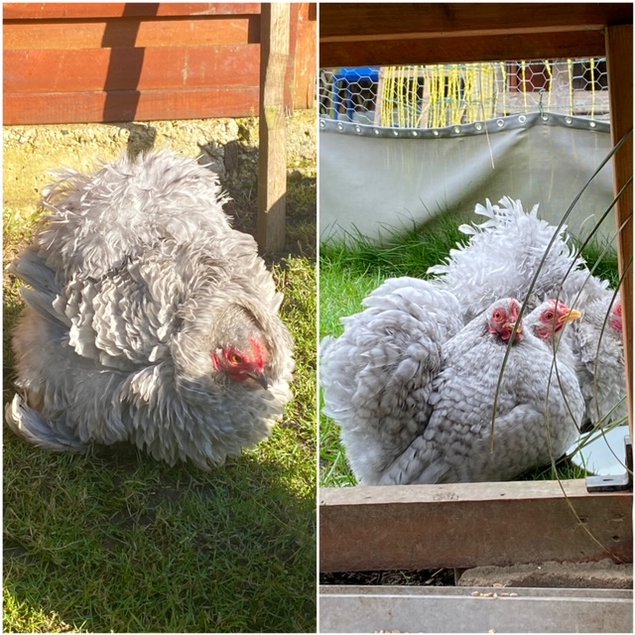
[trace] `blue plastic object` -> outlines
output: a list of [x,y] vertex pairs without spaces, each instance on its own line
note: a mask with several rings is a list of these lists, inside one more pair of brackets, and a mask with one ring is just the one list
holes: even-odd
[[356,67],[352,68],[342,68],[339,72],[334,74],[334,96],[335,116],[336,120],[340,118],[340,107],[343,103],[346,113],[347,121],[353,121],[355,106],[353,99],[353,94],[350,88],[350,84],[365,82],[371,87],[379,82],[379,68],[369,67]]

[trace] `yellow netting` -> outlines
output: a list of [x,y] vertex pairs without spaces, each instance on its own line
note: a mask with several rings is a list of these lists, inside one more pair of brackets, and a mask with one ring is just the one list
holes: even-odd
[[375,122],[384,127],[408,127],[433,128],[472,123],[510,114],[549,111],[556,105],[559,112],[570,115],[580,114],[580,95],[584,95],[585,103],[583,114],[594,117],[597,113],[597,60],[593,58],[586,61],[588,71],[587,88],[582,91],[575,87],[582,77],[574,75],[576,61],[571,59],[555,62],[550,60],[485,63],[390,67],[381,68],[379,74],[379,87]]

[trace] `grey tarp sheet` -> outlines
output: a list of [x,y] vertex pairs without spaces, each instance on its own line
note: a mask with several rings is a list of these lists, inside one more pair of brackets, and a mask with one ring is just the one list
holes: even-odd
[[[447,211],[463,220],[479,219],[473,213],[474,206],[487,198],[496,203],[504,194],[521,200],[526,210],[539,203],[539,215],[556,224],[588,180],[608,155],[612,146],[608,123],[535,112],[526,116],[511,116],[481,124],[435,130],[382,129],[352,123],[348,124],[320,120],[319,172],[320,234],[322,241],[359,233],[371,238],[380,238],[395,229],[430,220]],[[570,233],[586,239],[596,221],[613,202],[613,167],[610,160],[594,179],[575,207],[567,222]],[[612,212],[600,228],[599,235],[612,242],[616,231],[615,216]]]

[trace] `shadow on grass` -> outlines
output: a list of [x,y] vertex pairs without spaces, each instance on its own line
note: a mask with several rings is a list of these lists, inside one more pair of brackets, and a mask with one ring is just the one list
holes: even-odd
[[[88,455],[52,454],[30,446],[4,428],[4,632],[23,632],[80,630],[94,632],[315,632],[316,600],[315,567],[315,445],[306,442],[310,432],[289,417],[276,427],[270,440],[209,473],[188,465],[169,466],[156,462],[130,444],[94,448]],[[4,401],[11,400],[14,391],[10,336],[22,306],[16,289],[8,285],[4,300]],[[311,362],[301,357],[300,364]]]
[[[223,207],[232,220],[232,226],[238,230],[256,236],[258,206],[258,167],[259,154],[258,149],[242,142],[235,141],[225,145],[225,160],[226,172],[222,180],[222,185],[232,199]],[[316,251],[316,219],[317,207],[316,198],[317,186],[315,177],[304,175],[301,170],[293,170],[287,176],[286,217],[286,241],[281,254],[287,254],[315,259]],[[278,261],[280,254],[263,254],[268,264]]]
[[17,290],[15,293],[10,295],[5,293],[3,300],[3,403],[6,403],[10,399],[14,392],[13,382],[15,378],[13,354],[11,344],[11,338],[13,330],[23,306],[21,301],[17,296]]
[[[291,482],[299,476],[257,450],[207,474],[185,465],[172,468],[155,463],[131,447],[101,449],[90,456],[54,455],[37,450],[7,434],[5,440],[4,485],[4,561],[5,591],[30,611],[59,615],[61,620],[74,628],[94,632],[232,632],[310,632],[315,630],[315,505],[312,488],[298,489]],[[5,613],[5,631],[25,630],[17,617]]]

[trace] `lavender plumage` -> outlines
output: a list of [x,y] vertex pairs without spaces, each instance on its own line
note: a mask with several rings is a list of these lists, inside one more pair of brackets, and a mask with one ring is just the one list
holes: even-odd
[[429,413],[426,407],[431,381],[441,369],[442,344],[461,329],[460,306],[456,298],[450,293],[437,289],[428,282],[414,278],[402,277],[388,280],[363,301],[366,310],[342,320],[345,329],[340,338],[324,338],[320,352],[320,376],[325,398],[325,413],[340,424],[350,464],[358,479],[365,483],[375,483],[387,468],[425,427]]
[[45,196],[46,219],[31,245],[13,265],[13,273],[30,286],[22,290],[26,307],[13,336],[19,392],[5,410],[6,423],[17,433],[39,447],[61,451],[82,451],[91,443],[108,444],[128,440],[169,464],[189,460],[206,470],[266,438],[290,397],[289,383],[293,372],[292,339],[278,314],[282,300],[251,236],[232,229],[222,206],[227,201],[214,174],[194,161],[166,151],[149,153],[134,160],[124,158],[89,176],[67,171]]
[[[626,417],[626,383],[621,326],[621,305],[606,281],[592,275],[582,257],[574,253],[564,226],[558,229],[538,217],[538,205],[526,213],[520,201],[505,197],[493,205],[488,199],[485,205],[477,205],[474,212],[485,219],[482,223],[464,225],[460,228],[469,238],[467,244],[451,251],[446,263],[431,267],[428,272],[437,276],[433,283],[461,298],[466,321],[478,314],[497,298],[511,296],[527,302],[530,311],[547,298],[558,299],[585,312],[584,318],[572,328],[572,348],[577,360],[577,373],[586,401],[585,426],[596,426]],[[530,284],[535,275],[535,285],[530,289]]]
[[[341,337],[324,339],[321,350],[321,378],[327,412],[340,426],[349,461],[358,480],[364,484],[429,483],[508,479],[560,457],[576,438],[585,404],[571,363],[572,355],[567,343],[561,340],[565,323],[580,316],[561,303],[546,301],[528,315],[524,332],[519,318],[520,304],[514,299],[499,300],[463,327],[460,303],[452,294],[422,280],[400,278],[387,281],[364,301],[365,311],[343,320],[345,330]],[[490,448],[492,416],[499,378],[510,340],[509,358],[503,372],[494,427],[494,452]],[[557,364],[553,364],[555,339],[559,340]],[[514,336],[514,324],[518,323],[519,332]]]
[[[381,475],[378,484],[432,483],[505,480],[515,478],[529,469],[545,466],[561,457],[578,435],[578,426],[585,406],[574,371],[564,363],[559,364],[557,380],[553,364],[553,353],[549,345],[538,338],[518,320],[519,303],[512,298],[495,302],[444,344],[441,370],[431,383],[427,402],[428,420],[423,430],[394,462]],[[518,334],[514,335],[512,330],[517,321]],[[538,319],[531,314],[527,319],[531,322]],[[509,355],[503,368],[508,345]]]

